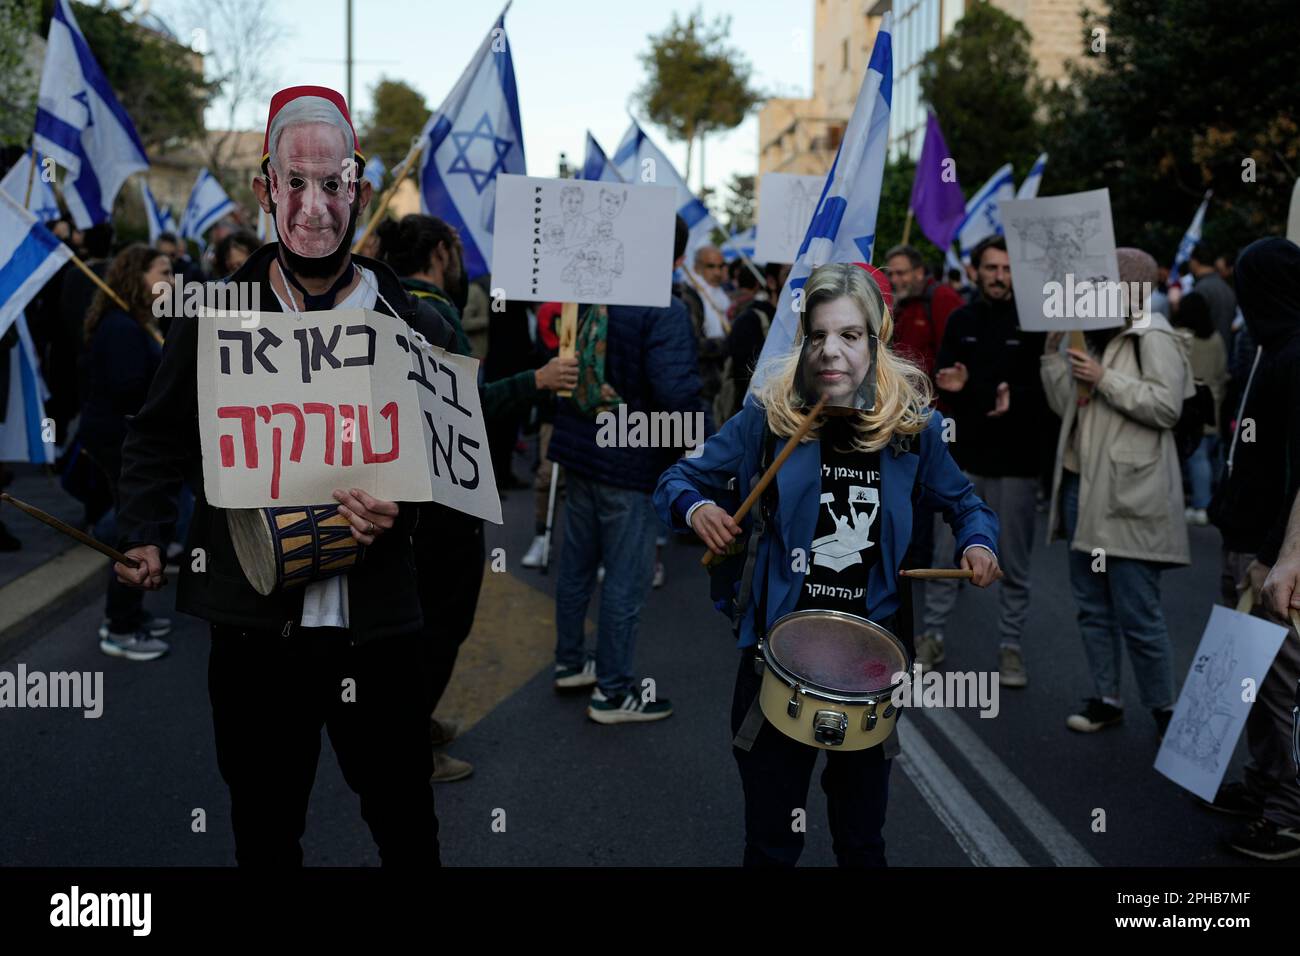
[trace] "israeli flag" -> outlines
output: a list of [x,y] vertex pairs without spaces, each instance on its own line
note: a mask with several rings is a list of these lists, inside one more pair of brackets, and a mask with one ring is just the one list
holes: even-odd
[[1040,154],[1034,162],[1029,173],[1017,191],[1015,199],[1031,199],[1037,197],[1042,176],[1048,156],[1046,152]]
[[76,22],[68,0],[56,0],[50,25],[45,59],[39,90],[33,146],[68,170],[70,182],[64,190],[64,198],[78,228],[84,229],[109,219],[116,196],[129,175],[149,168],[147,157],[130,118],[115,97]]
[[169,208],[159,207],[147,183],[141,178],[140,186],[149,228],[149,243],[152,245],[156,243],[159,235],[164,232],[176,232],[177,228]]
[[458,230],[462,243],[468,280],[491,271],[496,178],[499,173],[526,175],[526,165],[515,74],[504,22],[504,9],[445,101],[431,116],[421,134],[424,146],[420,170],[421,212],[440,218]]
[[770,360],[786,355],[792,348],[800,321],[792,305],[794,290],[802,289],[813,269],[831,262],[870,262],[872,258],[883,173],[885,168],[892,95],[892,13],[884,14],[853,113],[829,173],[816,209],[779,300],[777,310],[752,380],[758,386],[770,367]]
[[1011,164],[1005,164],[997,170],[967,204],[966,215],[958,229],[955,236],[962,260],[969,261],[970,252],[983,239],[992,235],[1004,235],[998,202],[1015,198],[1015,186]]
[[713,230],[723,231],[702,201],[695,196],[664,153],[651,141],[634,119],[615,152],[612,164],[624,181],[634,183],[655,183],[674,186],[677,190],[678,214],[684,219],[689,231],[686,253],[688,261],[696,247],[711,243]]
[[1169,285],[1179,281],[1180,270],[1185,266],[1190,257],[1192,250],[1201,239],[1204,220],[1212,194],[1212,190],[1207,190],[1202,201],[1192,221],[1180,242],[1168,280]]
[[235,205],[217,179],[205,168],[200,171],[192,190],[180,226],[180,235],[185,238],[201,239],[204,234],[224,216],[234,211]]
[[386,167],[381,158],[376,155],[367,158],[363,174],[363,178],[371,182],[373,188],[377,191],[381,189],[384,174],[386,171]]
[[587,133],[584,163],[580,178],[590,181],[600,181],[620,183],[625,181],[619,172],[610,161],[589,130]]
[[[23,155],[0,181],[0,188],[19,204],[26,202],[26,208],[38,221],[47,222],[59,218],[60,212],[55,195],[49,183],[42,178],[43,161],[40,153],[35,153],[34,158],[37,169],[32,170],[33,150]],[[31,185],[30,198],[27,198],[29,177]]]
[[730,262],[744,255],[753,261],[756,245],[756,224],[745,230],[733,232],[723,247],[722,252],[725,261]]

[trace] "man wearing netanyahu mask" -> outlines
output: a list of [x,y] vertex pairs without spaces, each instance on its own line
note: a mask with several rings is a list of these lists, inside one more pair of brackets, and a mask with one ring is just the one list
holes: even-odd
[[[208,676],[218,767],[230,791],[236,858],[241,866],[301,866],[301,846],[324,726],[386,866],[437,866],[439,851],[430,777],[432,771],[419,604],[410,537],[416,505],[382,500],[357,487],[339,487],[331,500],[311,509],[317,521],[336,520],[360,548],[354,563],[297,588],[278,587],[263,595],[250,582],[232,531],[248,513],[212,507],[204,494],[197,388],[197,318],[175,315],[159,371],[124,443],[119,522],[122,547],[138,566],[115,565],[122,582],[150,590],[162,586],[160,545],[171,540],[176,491],[185,479],[195,490],[196,505],[178,586],[177,609],[208,621],[211,637]],[[275,94],[270,103],[261,173],[251,183],[260,207],[274,215],[280,240],[258,248],[227,281],[245,285],[263,312],[285,311],[311,323],[308,313],[335,309],[370,310],[395,316],[440,348],[452,345],[452,331],[431,307],[409,297],[392,271],[381,262],[350,254],[356,223],[371,199],[372,185],[361,177],[365,161],[342,95],[324,87],[294,87]]]

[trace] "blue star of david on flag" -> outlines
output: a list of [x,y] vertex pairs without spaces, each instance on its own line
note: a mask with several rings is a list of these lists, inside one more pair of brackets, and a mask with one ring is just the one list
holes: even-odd
[[[485,111],[471,131],[452,131],[451,136],[455,144],[456,154],[448,168],[448,173],[463,173],[469,176],[477,193],[481,194],[502,168],[504,159],[511,149],[513,142],[496,136],[489,117]],[[474,159],[491,159],[486,170],[475,164]],[[476,141],[484,141],[489,155],[485,156],[485,147],[474,148]]]

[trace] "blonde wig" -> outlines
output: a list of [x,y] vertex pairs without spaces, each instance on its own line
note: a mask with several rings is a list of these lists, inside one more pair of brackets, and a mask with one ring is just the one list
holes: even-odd
[[[766,412],[769,429],[780,438],[789,438],[797,429],[805,416],[805,400],[798,386],[804,339],[810,334],[812,310],[823,304],[848,296],[864,317],[868,331],[877,337],[875,401],[872,408],[854,413],[855,435],[852,450],[868,452],[886,447],[895,435],[914,435],[926,428],[933,394],[927,373],[889,349],[894,323],[878,287],[865,270],[852,263],[831,263],[813,270],[804,287],[800,330],[788,355],[774,359],[765,369],[765,377],[754,393]],[[819,440],[820,422],[811,429],[804,441]]]

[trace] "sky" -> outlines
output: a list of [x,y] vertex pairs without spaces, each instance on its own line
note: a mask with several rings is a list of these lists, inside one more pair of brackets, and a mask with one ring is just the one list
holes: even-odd
[[[565,152],[571,165],[581,166],[588,127],[610,156],[629,125],[628,110],[646,74],[638,55],[648,50],[648,36],[666,29],[674,11],[683,19],[697,5],[708,22],[720,15],[731,15],[730,45],[743,51],[753,68],[753,84],[767,95],[810,96],[812,65],[812,0],[656,0],[514,0],[505,21],[514,60],[529,175],[556,176],[560,151]],[[401,79],[422,93],[431,110],[437,108],[492,25],[500,4],[441,0],[353,0],[353,113],[369,111],[373,86],[382,78]],[[345,89],[345,0],[268,0],[286,33],[281,58],[269,67],[279,87],[310,83]],[[756,112],[735,129],[706,140],[704,182],[722,194],[732,174],[755,174],[759,154]],[[190,36],[185,0],[153,0],[150,8],[184,40]],[[643,126],[683,173],[687,148],[641,118]],[[241,128],[264,129],[265,103],[240,118]],[[698,141],[689,183],[699,191]],[[218,124],[223,113],[211,113],[208,125]],[[390,166],[401,157],[382,157]]]

